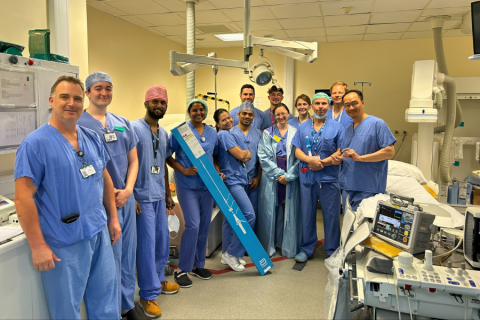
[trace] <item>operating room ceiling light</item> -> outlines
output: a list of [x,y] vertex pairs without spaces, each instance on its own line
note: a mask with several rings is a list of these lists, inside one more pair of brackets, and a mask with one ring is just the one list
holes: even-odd
[[265,62],[259,62],[253,66],[251,73],[251,80],[255,83],[260,86],[263,86],[269,83],[272,79],[274,73],[269,63]]
[[242,33],[233,33],[231,34],[222,34],[214,35],[214,36],[223,41],[243,41],[244,39],[244,34]]

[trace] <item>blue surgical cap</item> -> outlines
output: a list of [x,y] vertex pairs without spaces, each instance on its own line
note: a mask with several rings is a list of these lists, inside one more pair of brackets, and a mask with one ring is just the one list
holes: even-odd
[[326,94],[322,92],[318,92],[320,93],[317,93],[313,96],[312,101],[312,105],[314,101],[314,100],[318,98],[326,98],[329,102],[330,104],[331,102],[331,98]]
[[254,112],[254,106],[251,102],[245,101],[247,102],[243,102],[239,107],[239,109],[238,113],[239,113],[245,110],[249,111]]
[[103,72],[99,71],[101,72],[94,72],[89,75],[85,81],[86,88],[87,92],[91,87],[97,83],[105,81],[110,83],[113,86],[112,81],[110,77],[107,73]]
[[200,99],[192,99],[188,104],[187,108],[187,112],[189,111],[191,106],[195,103],[200,103],[204,106],[205,110],[205,118],[207,117],[208,113],[208,106],[206,102],[204,100]]

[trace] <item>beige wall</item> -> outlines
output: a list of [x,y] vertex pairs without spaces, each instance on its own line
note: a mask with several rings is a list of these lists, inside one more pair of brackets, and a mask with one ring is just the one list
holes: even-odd
[[145,92],[150,85],[162,85],[167,88],[169,97],[169,106],[168,113],[182,113],[185,107],[186,83],[186,77],[175,77],[170,73],[169,58],[169,50],[176,50],[180,52],[185,52],[185,46],[179,44],[136,26],[113,17],[95,9],[87,7],[88,26],[89,72],[102,71],[109,73],[113,81],[114,93],[112,105],[108,109],[131,120],[138,119],[146,113],[143,105]]
[[[366,113],[385,119],[391,130],[406,130],[408,134],[397,160],[409,161],[411,138],[418,125],[404,122],[405,109],[409,106],[411,80],[413,64],[416,60],[435,59],[433,39],[415,39],[413,40],[376,41],[333,43],[320,43],[317,61],[312,64],[295,61],[294,90],[295,97],[302,93],[312,96],[315,89],[329,88],[335,80],[342,80],[348,83],[350,88],[362,89],[360,85],[354,86],[354,81],[370,81],[373,85],[364,87]],[[445,52],[450,75],[455,76],[480,76],[480,70],[478,62],[468,60],[468,56],[472,54],[472,41],[471,37],[444,38]],[[240,69],[221,68],[217,76],[219,97],[230,100],[233,107],[239,104],[238,91],[242,84],[250,82]],[[213,74],[210,68],[205,67],[197,70],[197,93],[203,93],[207,90],[213,90]],[[219,48],[217,49],[198,49],[197,54],[205,54],[214,50],[220,58],[234,59],[242,59],[242,48]],[[280,85],[284,85],[284,57],[272,53],[264,52],[274,63],[276,75]],[[262,109],[266,109],[268,105],[266,87],[256,87],[256,96],[262,96]],[[476,129],[476,135],[480,137],[480,129]],[[252,59],[253,64],[258,60]]]

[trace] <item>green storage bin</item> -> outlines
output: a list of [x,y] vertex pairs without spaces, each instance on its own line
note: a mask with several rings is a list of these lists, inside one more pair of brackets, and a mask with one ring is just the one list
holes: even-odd
[[46,60],[50,60],[50,29],[36,29],[34,30],[29,30],[29,47],[30,57],[32,58]]
[[50,61],[58,62],[63,63],[69,63],[69,58],[61,55],[55,54],[50,54]]

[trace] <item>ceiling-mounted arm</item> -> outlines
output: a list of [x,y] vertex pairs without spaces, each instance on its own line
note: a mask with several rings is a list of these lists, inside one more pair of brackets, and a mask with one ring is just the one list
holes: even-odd
[[[180,76],[188,73],[202,66],[207,65],[229,67],[244,69],[244,71],[248,71],[248,61],[242,61],[210,57],[199,55],[195,55],[180,53],[172,50],[170,53],[170,70],[173,76]],[[181,66],[178,63],[187,63]]]
[[[283,55],[288,56],[294,59],[306,62],[313,63],[317,58],[318,42],[292,41],[288,41],[270,38],[255,37],[250,35],[250,42],[252,46],[259,46],[264,49],[272,52],[279,53]],[[292,51],[296,49],[311,51],[309,54],[305,54],[294,51]]]

